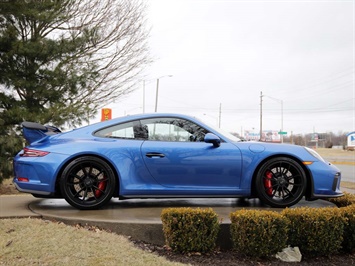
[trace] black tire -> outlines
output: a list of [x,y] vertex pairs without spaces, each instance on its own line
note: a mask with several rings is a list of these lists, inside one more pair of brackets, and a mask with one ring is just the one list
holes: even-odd
[[104,161],[96,157],[89,156],[85,156],[76,159],[69,163],[65,168],[60,178],[60,187],[64,198],[69,204],[78,209],[85,210],[98,209],[107,203],[112,197],[115,191],[116,185],[116,178],[114,173],[110,166]]
[[257,174],[255,187],[259,198],[262,202],[273,207],[282,208],[294,205],[300,201],[306,192],[307,178],[304,170],[300,164],[291,158],[283,157],[277,157],[269,160],[262,165]]

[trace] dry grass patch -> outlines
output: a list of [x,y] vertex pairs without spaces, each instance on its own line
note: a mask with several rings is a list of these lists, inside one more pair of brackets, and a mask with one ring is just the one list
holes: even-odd
[[316,148],[318,149],[314,149],[322,156],[327,157],[338,157],[338,156],[342,157],[346,157],[353,158],[355,159],[355,151],[348,151],[340,149],[334,149],[320,148]]
[[355,189],[355,184],[354,182],[342,181],[341,182],[341,187],[347,188],[350,189]]
[[135,248],[131,242],[126,238],[115,234],[96,229],[92,231],[79,227],[68,226],[61,223],[57,223],[43,220],[26,218],[27,219],[6,219],[0,220],[0,265],[7,265],[96,265],[156,265],[182,265],[182,264],[170,262],[163,258],[142,250]]
[[3,180],[2,184],[0,184],[0,195],[7,195],[20,194],[20,193],[15,187],[12,182],[12,178],[8,178]]

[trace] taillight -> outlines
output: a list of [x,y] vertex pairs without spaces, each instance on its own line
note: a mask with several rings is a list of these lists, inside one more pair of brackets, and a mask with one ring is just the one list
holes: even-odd
[[24,177],[19,177],[16,179],[20,182],[29,182],[29,179]]
[[24,152],[21,154],[19,155],[22,157],[41,157],[45,156],[50,153],[49,152],[37,150],[26,148],[23,149]]

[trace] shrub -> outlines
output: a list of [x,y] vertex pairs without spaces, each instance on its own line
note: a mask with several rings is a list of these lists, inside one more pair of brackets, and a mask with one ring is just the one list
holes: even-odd
[[341,211],[343,216],[346,220],[345,227],[344,225],[343,244],[343,250],[350,252],[353,252],[355,249],[355,206],[354,204],[347,207],[341,208]]
[[280,251],[287,246],[287,234],[289,221],[278,213],[270,211],[248,210],[240,210],[230,214],[231,224],[231,234],[234,250],[245,255],[252,257],[264,257],[273,255]]
[[220,228],[218,216],[211,208],[205,209],[179,208],[170,208],[162,210],[161,216],[166,243],[172,250],[184,253],[189,252],[203,252],[203,253],[211,251],[215,248],[217,236]]
[[344,192],[344,195],[340,197],[334,198],[332,198],[326,199],[330,202],[334,203],[336,206],[341,207],[345,207],[350,205],[355,204],[355,195],[347,192]]
[[337,252],[340,250],[343,239],[344,224],[346,220],[342,215],[341,210],[337,208],[322,208],[318,209],[314,208],[303,207],[303,208],[286,209],[281,213],[290,220],[288,242],[290,246],[298,246],[302,253],[312,255],[329,255]]

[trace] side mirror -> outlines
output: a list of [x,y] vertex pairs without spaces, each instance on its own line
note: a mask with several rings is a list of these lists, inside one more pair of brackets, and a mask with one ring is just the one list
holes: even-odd
[[207,133],[204,138],[204,142],[207,143],[212,143],[214,147],[219,147],[221,143],[221,141],[219,137],[214,134],[210,133]]

